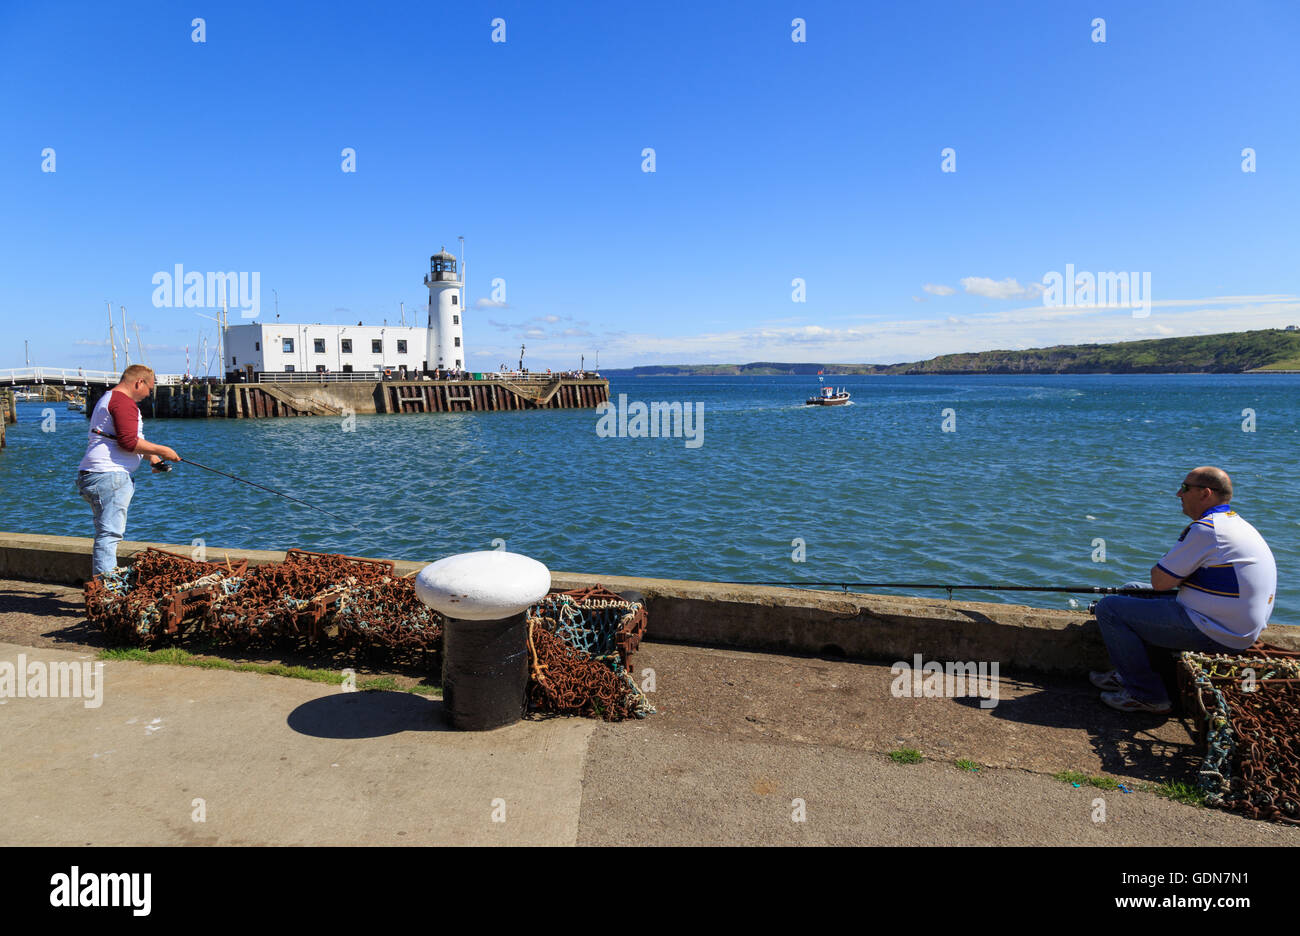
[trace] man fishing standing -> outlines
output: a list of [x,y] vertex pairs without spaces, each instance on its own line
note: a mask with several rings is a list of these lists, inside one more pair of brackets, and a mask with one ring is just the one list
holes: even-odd
[[127,510],[134,491],[134,483],[131,476],[146,456],[155,467],[165,460],[179,462],[181,457],[169,447],[148,442],[143,438],[143,418],[137,404],[149,396],[156,384],[155,374],[148,366],[136,364],[127,367],[118,384],[100,398],[90,416],[87,449],[78,467],[77,486],[83,498],[91,505],[94,519],[93,575],[108,571],[117,566],[117,546],[125,534]]
[[1115,671],[1089,674],[1094,685],[1103,690],[1102,702],[1121,711],[1165,713],[1172,708],[1164,684],[1150,666],[1146,646],[1211,653],[1236,653],[1251,647],[1265,628],[1273,607],[1278,575],[1274,558],[1262,535],[1228,506],[1233,494],[1230,477],[1219,468],[1207,466],[1189,471],[1177,494],[1184,512],[1191,520],[1176,544],[1151,570],[1151,586],[1158,590],[1179,589],[1175,599],[1109,596],[1097,603],[1095,613]]

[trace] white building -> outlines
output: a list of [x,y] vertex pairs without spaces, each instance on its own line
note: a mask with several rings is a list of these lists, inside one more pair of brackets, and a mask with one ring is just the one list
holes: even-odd
[[425,362],[426,330],[418,327],[269,324],[254,323],[228,326],[225,331],[225,371],[318,373],[325,372],[383,373],[386,368],[398,374],[404,365],[409,373],[422,370]]
[[444,249],[432,256],[430,272],[424,278],[424,283],[429,289],[427,348],[428,369],[463,370],[466,357],[463,342],[463,327],[461,319],[463,308],[463,279],[458,275],[456,258]]
[[458,274],[456,258],[444,249],[430,259],[430,271],[423,279],[429,289],[428,328],[393,326],[359,326],[272,324],[253,323],[226,327],[224,333],[224,373],[242,372],[248,376],[257,372],[328,373],[401,372],[403,367],[411,375],[427,370],[464,370],[466,357],[463,339],[463,269]]

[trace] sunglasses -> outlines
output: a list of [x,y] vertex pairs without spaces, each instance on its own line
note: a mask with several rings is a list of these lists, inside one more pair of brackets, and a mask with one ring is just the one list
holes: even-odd
[[1217,492],[1222,492],[1222,489],[1214,486],[1200,484],[1194,485],[1190,485],[1184,482],[1181,485],[1178,493],[1185,493],[1194,488],[1203,488]]

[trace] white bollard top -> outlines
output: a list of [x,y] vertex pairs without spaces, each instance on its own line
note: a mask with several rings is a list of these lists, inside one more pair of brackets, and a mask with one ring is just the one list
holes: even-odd
[[523,555],[497,550],[452,555],[431,564],[420,571],[415,581],[416,593],[423,603],[450,619],[481,621],[503,619],[522,612],[545,596],[550,588],[550,572],[544,564]]

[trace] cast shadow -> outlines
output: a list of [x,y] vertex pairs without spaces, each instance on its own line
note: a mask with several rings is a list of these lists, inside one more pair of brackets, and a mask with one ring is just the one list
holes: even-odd
[[430,699],[408,692],[370,690],[355,692],[340,692],[306,702],[292,711],[286,720],[288,727],[299,734],[328,739],[353,739],[376,738],[408,731],[451,731],[446,719],[442,700]]

